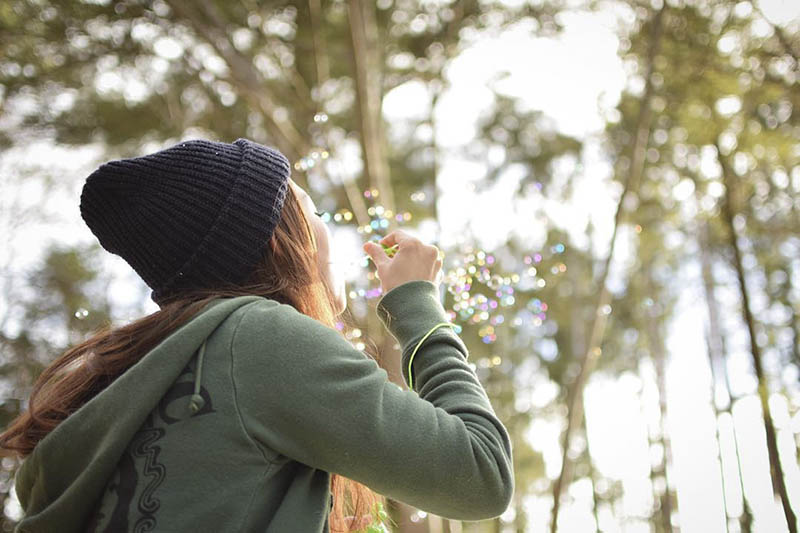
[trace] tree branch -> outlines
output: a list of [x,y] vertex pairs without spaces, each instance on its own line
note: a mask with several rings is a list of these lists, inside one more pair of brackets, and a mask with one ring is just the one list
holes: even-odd
[[297,131],[289,120],[276,120],[275,115],[277,110],[276,99],[266,86],[255,74],[251,61],[241,55],[233,46],[225,33],[224,24],[208,0],[200,0],[203,10],[212,17],[216,17],[216,23],[223,26],[211,25],[204,21],[195,5],[188,5],[186,0],[166,0],[170,7],[181,17],[189,21],[192,28],[215,49],[220,56],[225,60],[238,87],[243,96],[263,113],[268,128],[280,150],[291,161],[298,159],[310,151],[310,146],[304,137]]

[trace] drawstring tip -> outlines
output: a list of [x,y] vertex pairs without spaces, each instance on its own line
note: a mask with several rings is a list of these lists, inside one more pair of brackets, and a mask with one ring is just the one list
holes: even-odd
[[196,413],[206,403],[200,394],[192,394],[190,402],[189,407],[192,413]]

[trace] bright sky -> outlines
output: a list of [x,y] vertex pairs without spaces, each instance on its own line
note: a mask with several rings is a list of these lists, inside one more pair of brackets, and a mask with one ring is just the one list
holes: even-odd
[[[598,229],[596,249],[607,250],[615,205],[608,188],[610,168],[596,142],[606,110],[614,107],[626,82],[623,67],[617,56],[616,25],[632,22],[628,11],[565,15],[566,32],[557,40],[533,39],[531,21],[520,23],[499,37],[481,37],[448,68],[452,88],[441,97],[435,112],[437,145],[455,150],[474,138],[476,117],[492,100],[485,83],[500,70],[511,74],[496,87],[519,98],[532,109],[543,109],[560,131],[586,140],[584,168],[573,204],[546,199],[534,194],[524,199],[511,196],[521,172],[513,168],[501,177],[497,188],[478,197],[463,182],[481,180],[486,168],[451,155],[439,161],[439,208],[441,228],[426,223],[417,233],[431,242],[440,228],[442,248],[454,245],[469,226],[483,248],[490,249],[516,232],[537,250],[544,235],[531,221],[531,213],[542,209],[551,221],[568,229],[574,245],[584,248],[589,244],[583,232],[588,216]],[[698,265],[687,264],[678,284],[686,287],[668,334],[667,408],[674,463],[669,482],[678,488],[677,521],[683,533],[725,532],[722,496],[710,398],[710,376],[702,330],[707,318],[699,299]],[[596,375],[587,388],[585,402],[593,457],[602,475],[624,482],[625,498],[613,517],[605,510],[600,513],[603,532],[650,532],[646,522],[634,517],[645,516],[652,502],[648,476],[647,430],[658,402],[649,361],[642,365],[643,380],[630,372],[611,380]],[[767,533],[785,531],[781,507],[771,497],[766,450],[757,399],[753,396],[738,403],[735,413],[744,470],[745,488],[755,508],[755,531]],[[56,224],[24,224],[13,234],[15,255],[5,257],[19,273],[38,259],[48,239],[68,245],[95,242],[79,215],[78,202],[82,180],[64,181],[49,204],[37,207],[54,217]],[[18,157],[36,161],[57,174],[74,176],[92,168],[97,148],[71,150],[33,143],[23,151],[4,154],[0,161],[0,184]],[[116,275],[110,291],[118,305],[136,315],[149,293],[124,260],[106,253],[103,269]],[[428,113],[429,96],[420,83],[408,83],[387,95],[383,110],[390,125]],[[794,458],[790,430],[800,431],[800,420],[789,421],[785,402],[776,396],[771,399],[792,500],[800,503],[800,472]],[[590,487],[576,482],[568,491],[561,514],[560,532],[587,532],[592,526]],[[560,467],[559,426],[548,420],[534,420],[530,434],[531,445],[545,455],[547,477],[556,478]],[[722,427],[729,514],[740,513],[729,418],[723,416]],[[531,533],[547,532],[552,501],[548,488],[537,485],[544,495],[526,499]],[[361,256],[361,237],[352,231],[331,226],[343,260]],[[800,3],[777,0],[762,6],[768,17],[778,24],[800,15]],[[740,337],[731,341],[731,371],[739,375],[751,375],[745,342]],[[20,202],[36,207],[42,194],[40,180],[26,180]],[[539,407],[551,400],[553,388],[543,384],[532,392],[531,404]],[[0,194],[0,217],[8,216],[11,196]],[[354,170],[356,153],[351,153],[344,167]],[[754,392],[751,381],[738,384],[742,391]],[[490,152],[490,164],[503,153]],[[148,301],[144,313],[158,309]],[[548,302],[552,306],[570,302]],[[10,220],[0,219],[5,228]]]

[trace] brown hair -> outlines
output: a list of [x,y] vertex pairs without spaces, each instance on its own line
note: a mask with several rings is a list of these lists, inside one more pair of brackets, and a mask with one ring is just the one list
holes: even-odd
[[[316,239],[313,230],[291,186],[288,190],[279,222],[263,254],[262,260],[243,284],[236,285],[228,284],[220,288],[185,291],[160,303],[160,310],[126,325],[114,329],[107,323],[88,339],[68,350],[46,367],[34,382],[28,403],[28,410],[18,415],[0,436],[0,448],[11,450],[24,457],[31,453],[35,445],[68,416],[106,387],[174,331],[192,318],[214,299],[253,295],[263,296],[289,305],[335,330],[335,296],[319,269]],[[331,488],[334,503],[330,518],[331,531],[353,531],[365,527],[356,517],[374,516],[375,504],[386,505],[385,497],[357,482],[332,473]],[[346,329],[355,325],[346,310],[341,319]],[[345,517],[345,495],[350,497],[348,511],[351,516]],[[380,364],[379,356],[363,352]]]

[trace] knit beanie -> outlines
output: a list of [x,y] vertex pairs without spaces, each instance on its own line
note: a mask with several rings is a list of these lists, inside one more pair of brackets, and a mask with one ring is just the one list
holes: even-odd
[[232,143],[195,139],[185,141],[149,155],[106,162],[89,175],[83,187],[80,199],[81,216],[105,250],[123,258],[152,290],[151,299],[159,305],[182,290],[194,288],[212,288],[244,281],[255,267],[279,220],[289,184],[290,166],[288,159],[277,150],[240,137]]

